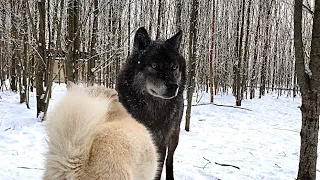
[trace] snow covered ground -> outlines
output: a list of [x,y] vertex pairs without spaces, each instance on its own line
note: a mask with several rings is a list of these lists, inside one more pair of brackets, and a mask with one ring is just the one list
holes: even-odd
[[[212,180],[216,179],[227,180],[249,180],[272,179],[294,180],[297,174],[299,154],[300,138],[299,134],[300,128],[300,98],[284,97],[279,98],[275,95],[267,95],[261,99],[247,100],[243,101],[242,107],[250,110],[239,109],[228,107],[209,105],[193,106],[192,113],[190,132],[184,130],[184,119],[181,125],[181,131],[180,142],[176,152],[174,168],[176,180]],[[45,140],[46,135],[42,123],[36,118],[35,95],[31,93],[31,109],[27,109],[24,104],[19,104],[19,96],[12,92],[6,91],[0,93],[0,180],[37,180],[42,178],[44,163],[44,153],[47,147]],[[57,101],[66,91],[65,85],[59,85],[55,83],[50,108],[52,108]],[[235,101],[232,95],[225,96],[217,95],[214,103],[228,105],[234,105]],[[209,103],[209,95],[205,94],[199,103]],[[232,165],[240,168],[219,165],[215,163]]]

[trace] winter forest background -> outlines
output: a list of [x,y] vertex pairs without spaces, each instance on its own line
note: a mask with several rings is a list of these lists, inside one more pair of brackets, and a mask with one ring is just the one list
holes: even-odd
[[[261,98],[269,93],[276,93],[278,97],[283,96],[295,98],[302,97],[302,105],[306,101],[306,106],[302,106],[302,125],[301,146],[306,145],[305,155],[299,157],[308,159],[300,164],[301,173],[299,178],[304,178],[302,171],[309,175],[310,179],[315,179],[320,99],[319,93],[320,49],[320,36],[319,0],[174,0],[105,0],[1,0],[0,5],[0,85],[1,91],[16,91],[19,95],[19,101],[29,109],[30,93],[36,90],[36,110],[33,115],[42,119],[48,110],[53,84],[58,83],[64,83],[68,80],[89,85],[100,84],[109,87],[114,87],[121,64],[125,61],[133,42],[133,37],[137,28],[144,26],[149,32],[152,39],[164,39],[170,37],[179,30],[183,30],[183,41],[180,49],[188,64],[188,104],[186,118],[190,119],[192,96],[193,92],[197,94],[196,98],[201,99],[201,92],[210,93],[210,103],[214,103],[214,95],[224,95],[231,94],[235,97],[233,106],[241,106],[241,102],[245,99]],[[311,160],[305,157],[312,157],[316,160]],[[305,111],[310,113],[303,117]],[[303,130],[306,125],[307,129]]]

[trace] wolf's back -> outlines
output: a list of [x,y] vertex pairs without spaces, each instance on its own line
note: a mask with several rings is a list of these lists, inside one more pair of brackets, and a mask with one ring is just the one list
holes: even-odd
[[49,151],[47,155],[47,162],[46,166],[51,167],[45,169],[55,170],[52,172],[45,172],[45,179],[60,179],[63,177],[70,177],[80,169],[81,169],[84,164],[88,160],[91,143],[95,136],[98,130],[99,125],[107,119],[105,118],[109,102],[106,100],[102,100],[97,98],[89,97],[82,91],[77,91],[75,92],[68,92],[66,96],[62,98],[52,111],[47,116],[46,128],[48,136],[48,145]]

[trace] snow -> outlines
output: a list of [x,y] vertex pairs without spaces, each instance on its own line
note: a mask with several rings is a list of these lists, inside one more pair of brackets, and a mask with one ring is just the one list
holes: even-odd
[[[208,105],[193,106],[191,119],[190,132],[184,130],[185,121],[182,122],[180,140],[175,156],[174,169],[176,179],[187,180],[212,180],[216,179],[229,180],[235,179],[240,180],[277,179],[281,180],[294,179],[297,174],[299,157],[300,135],[299,137],[301,115],[299,108],[301,98],[279,97],[275,95],[267,95],[261,99],[244,100],[241,107],[249,109],[252,111],[237,108]],[[36,117],[35,94],[31,93],[30,102],[31,109],[27,109],[24,104],[19,104],[19,97],[17,93],[5,91],[0,93],[0,134],[0,179],[7,180],[41,180],[44,169],[44,155],[47,147],[45,139],[46,135],[43,125]],[[66,90],[65,85],[54,85],[49,111]],[[215,98],[215,104],[234,105],[235,101],[233,95],[222,96],[218,94]],[[210,98],[209,94],[204,94],[199,104],[208,103]],[[227,164],[236,166],[240,169],[228,166],[221,166],[214,163]]]

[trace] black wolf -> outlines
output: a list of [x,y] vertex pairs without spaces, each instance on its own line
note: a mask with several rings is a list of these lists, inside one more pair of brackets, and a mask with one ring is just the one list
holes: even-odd
[[184,58],[179,52],[179,48],[182,36],[182,30],[172,37],[166,40],[151,40],[145,28],[141,27],[137,31],[134,38],[133,48],[128,58],[124,64],[118,76],[116,86],[119,96],[120,101],[132,116],[147,127],[151,132],[158,150],[159,156],[159,171],[155,179],[160,179],[165,158],[166,151],[168,147],[166,163],[166,179],[170,180],[174,179],[173,174],[173,156],[179,140],[180,126],[184,107],[183,92],[185,87],[186,77],[186,63]]

